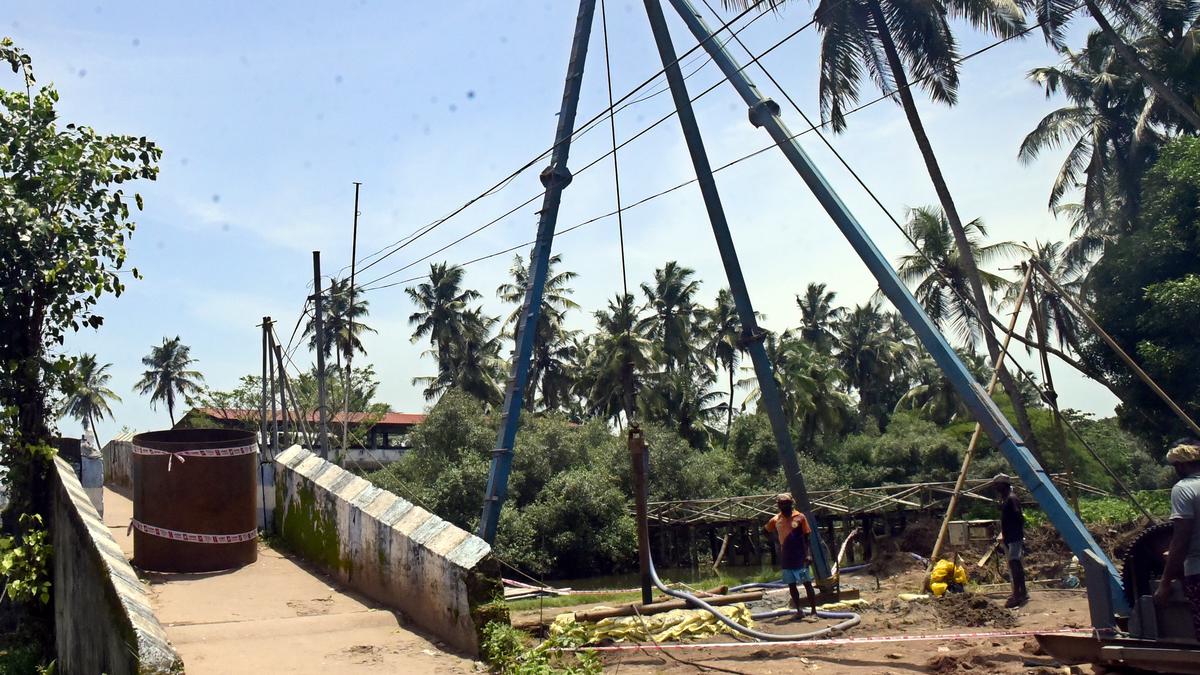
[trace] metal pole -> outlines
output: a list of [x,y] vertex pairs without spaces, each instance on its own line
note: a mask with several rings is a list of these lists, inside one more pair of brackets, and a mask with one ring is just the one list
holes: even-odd
[[[950,523],[957,511],[959,501],[977,445],[982,433],[982,425],[977,422],[962,461],[962,465],[956,481],[931,554],[927,572],[931,571],[941,555]],[[1008,330],[1005,334],[1001,348],[993,365],[993,371],[987,389],[989,397],[994,391],[999,379],[999,369],[1007,355],[1013,331],[1017,322],[1031,278],[1032,269],[1028,269],[1021,286],[1011,315]]]
[[[669,0],[681,17],[749,107],[749,121],[766,130],[878,282],[880,288],[906,320],[995,445],[1004,455],[1075,555],[1082,559],[1087,551],[1094,551],[1107,560],[1102,549],[1057,490],[1015,430],[967,369],[951,346],[925,313],[889,263],[780,118],[780,106],[761,94],[719,40],[712,39],[711,30],[688,0]],[[1108,561],[1108,577],[1119,611],[1125,611],[1120,572]]]
[[651,604],[653,600],[653,585],[650,573],[650,545],[648,521],[648,489],[647,478],[649,458],[643,433],[640,428],[633,426],[628,433],[628,445],[632,466],[634,482],[635,510],[642,598],[643,604]]
[[[260,450],[270,447],[271,441],[268,435],[267,408],[268,385],[271,384],[268,365],[270,353],[269,343],[270,317],[264,316],[262,322],[262,367],[260,409]],[[272,395],[272,405],[274,399]]]
[[[272,457],[279,452],[279,429],[278,418],[276,412],[276,400],[275,371],[277,364],[273,356],[269,354],[268,372],[270,382],[269,386],[270,390],[270,414],[271,438],[267,446],[271,449]],[[268,334],[267,337],[267,346],[269,350],[272,343],[271,334],[273,323],[268,320],[267,325]]]
[[645,0],[645,6],[704,201],[742,327],[741,343],[750,354],[760,389],[760,401],[769,418],[787,483],[797,506],[808,518],[812,531],[810,537],[814,565],[819,579],[830,579],[831,571],[824,550],[791,437],[788,421],[784,415],[777,383],[764,346],[765,332],[758,326],[716,184],[661,6],[657,0]]
[[503,405],[503,417],[492,459],[478,534],[490,544],[494,542],[500,514],[507,491],[507,484],[513,456],[513,448],[526,385],[540,311],[562,191],[570,184],[572,177],[567,164],[595,7],[595,0],[581,0],[579,8],[550,165],[541,173],[541,181],[546,189],[540,213],[537,235],[531,256],[529,280],[521,315],[516,327],[519,338]]
[[292,390],[283,364],[282,349],[277,341],[273,341],[273,348],[279,368],[278,374],[280,379],[280,398],[282,403],[286,403],[284,393],[290,399],[293,412],[306,442],[307,447],[311,450],[315,447],[311,434],[299,405],[299,401]]
[[1033,263],[1037,271],[1053,289],[1075,309],[1093,331],[1095,331],[1132,371],[1186,424],[1195,434],[1200,435],[1200,426],[1176,404],[1174,400],[1154,382],[1152,378],[1128,355],[1112,337],[1108,335],[1073,296],[1060,286],[1040,264]]
[[344,386],[344,397],[342,435],[342,455],[346,455],[348,448],[348,427],[350,387],[352,372],[351,364],[354,350],[353,316],[354,312],[357,233],[359,210],[359,199],[361,182],[354,182],[355,189],[352,240],[352,249],[349,294],[347,302],[347,350],[345,355],[346,361]]
[[329,447],[327,417],[325,351],[324,329],[322,299],[322,283],[320,269],[320,251],[313,251],[314,296],[314,332],[317,348],[318,416],[319,424],[318,433],[319,453],[322,458],[328,459]]

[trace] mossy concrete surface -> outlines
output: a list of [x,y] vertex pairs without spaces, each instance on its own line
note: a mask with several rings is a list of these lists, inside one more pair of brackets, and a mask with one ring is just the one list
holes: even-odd
[[57,457],[53,471],[54,491],[50,528],[53,547],[53,592],[56,632],[57,673],[106,673],[110,675],[183,673],[183,665],[152,608],[149,593],[137,576],[89,499],[70,465]]
[[324,460],[296,445],[275,457],[275,503],[274,520],[277,536],[284,545],[353,589],[404,614],[417,625],[464,653],[478,655],[482,626],[497,618],[493,602],[503,597],[499,568],[488,543],[427,511]]

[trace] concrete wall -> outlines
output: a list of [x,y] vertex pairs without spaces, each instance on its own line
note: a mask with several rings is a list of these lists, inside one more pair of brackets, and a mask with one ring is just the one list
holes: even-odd
[[295,445],[276,457],[276,495],[274,516],[277,536],[291,549],[353,589],[404,614],[412,622],[463,652],[478,655],[481,628],[490,620],[508,620],[503,603],[499,569],[487,542]]
[[103,460],[104,484],[117,488],[132,489],[132,432],[127,432],[116,436],[106,444],[102,450]]
[[94,508],[70,465],[56,457],[53,478],[55,482],[50,526],[53,546],[53,593],[58,671],[69,675],[103,673],[111,675],[175,673],[183,672],[183,666],[151,608],[149,593],[136,575]]

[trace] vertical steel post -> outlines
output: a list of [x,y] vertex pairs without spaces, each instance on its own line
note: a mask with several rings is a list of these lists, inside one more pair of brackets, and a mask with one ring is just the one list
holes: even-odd
[[530,361],[540,312],[562,192],[570,184],[572,177],[567,165],[595,8],[596,0],[580,0],[578,13],[550,165],[540,174],[545,190],[534,248],[531,254],[529,279],[521,314],[516,327],[519,338],[503,405],[503,418],[492,458],[478,535],[490,544],[494,542],[500,514],[507,491],[507,484],[513,456],[513,448],[529,372]]
[[348,452],[348,445],[349,401],[351,385],[352,369],[351,365],[354,349],[353,319],[355,307],[355,284],[356,266],[357,234],[359,211],[359,201],[361,182],[355,181],[355,185],[353,222],[352,229],[352,251],[350,268],[349,296],[346,302],[347,312],[347,338],[348,348],[345,355],[346,361],[344,386],[342,436],[342,451],[343,457]]
[[764,346],[765,332],[758,326],[711,167],[659,0],[645,0],[645,6],[704,201],[742,326],[741,342],[750,354],[760,389],[760,401],[769,418],[787,483],[797,507],[807,516],[812,529],[810,539],[814,565],[819,579],[830,579],[830,570],[798,462],[773,371]]
[[320,251],[312,251],[313,263],[314,287],[313,303],[314,307],[314,332],[317,349],[318,412],[319,424],[318,433],[319,453],[322,458],[328,459],[329,452],[327,396],[326,381],[324,329],[322,299],[322,284],[320,268]]
[[1079,560],[1093,552],[1106,562],[1107,576],[1118,611],[1126,611],[1120,574],[1052,483],[1044,470],[1025,446],[1019,435],[976,381],[888,262],[780,118],[780,107],[761,93],[709,28],[689,0],[669,0],[694,36],[698,39],[749,107],[749,120],[755,126],[764,127],[876,279],[880,288],[909,324],[992,441],[1013,466],[1015,471]]

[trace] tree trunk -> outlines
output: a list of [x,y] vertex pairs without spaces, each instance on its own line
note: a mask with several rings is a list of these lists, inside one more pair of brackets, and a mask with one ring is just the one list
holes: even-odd
[[1141,77],[1155,94],[1188,122],[1194,130],[1200,130],[1200,114],[1180,98],[1177,93],[1170,89],[1163,80],[1152,71],[1116,30],[1093,0],[1086,0],[1086,7],[1104,34],[1108,37],[1119,57]]
[[[869,7],[894,78],[904,111],[943,210],[951,227],[958,253],[970,286],[979,325],[991,359],[994,364],[1000,353],[1000,348],[991,329],[991,316],[986,293],[962,222],[918,112],[905,69],[889,30],[878,0],[871,0]],[[1037,455],[1037,446],[1025,405],[1015,381],[1003,365],[999,373],[999,379],[1012,403],[1018,428],[1028,448]]]
[[731,433],[735,388],[735,373],[733,361],[731,362],[729,370],[729,398],[727,414],[727,423],[724,444],[724,448],[727,452]]

